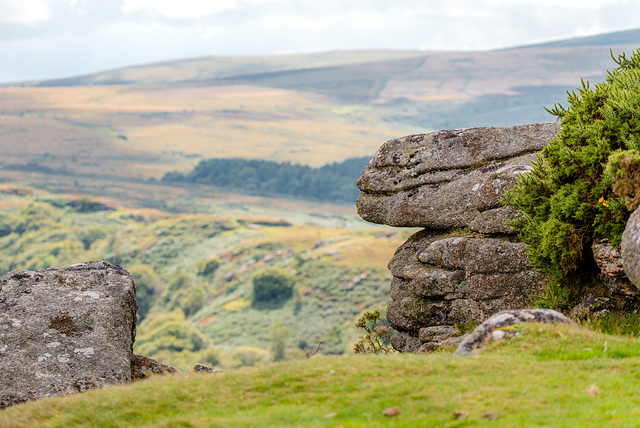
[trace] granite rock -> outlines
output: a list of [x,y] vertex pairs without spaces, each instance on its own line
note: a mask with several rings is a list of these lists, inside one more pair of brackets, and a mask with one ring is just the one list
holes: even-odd
[[[525,322],[556,323],[567,323],[574,324],[571,320],[559,312],[549,309],[523,309],[519,310],[513,310],[503,311],[493,315],[480,325],[460,343],[455,352],[456,355],[471,355],[475,353],[489,342],[494,336],[494,330]],[[503,339],[505,335],[495,335],[498,340]]]
[[621,255],[623,262],[623,266],[627,277],[633,285],[640,288],[640,208],[634,211],[627,222],[622,238],[621,247]]
[[136,354],[132,354],[131,365],[131,372],[132,382],[133,382],[145,379],[155,375],[168,374],[182,374],[182,372],[175,368],[159,362],[151,358]]
[[62,268],[55,268],[38,271],[14,271],[0,276],[0,383],[0,408],[35,398],[77,392],[110,384],[127,383],[131,381],[131,360],[133,343],[135,339],[136,313],[135,286],[131,275],[123,268],[104,262],[89,262]]
[[359,179],[358,186],[362,192],[357,201],[358,212],[363,219],[375,223],[397,226],[422,227],[432,229],[446,229],[466,226],[476,218],[480,212],[500,207],[500,201],[505,189],[514,184],[520,174],[528,171],[537,151],[541,150],[559,131],[559,125],[547,123],[509,127],[481,128],[442,131],[429,134],[415,135],[389,141],[380,148]]

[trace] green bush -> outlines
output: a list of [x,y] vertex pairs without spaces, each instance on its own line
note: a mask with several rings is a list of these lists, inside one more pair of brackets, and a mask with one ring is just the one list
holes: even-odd
[[277,322],[272,324],[269,328],[271,335],[271,339],[270,348],[272,359],[275,362],[283,360],[286,358],[286,353],[288,340],[291,335],[292,331],[289,327],[285,326],[282,322]]
[[199,362],[203,364],[213,368],[217,367],[221,365],[222,357],[221,353],[219,348],[213,347],[208,347],[210,348],[202,349],[198,354]]
[[280,268],[267,268],[255,275],[253,279],[253,304],[268,303],[279,303],[292,297],[295,283],[294,277],[285,270]]
[[160,280],[158,276],[151,266],[146,264],[137,264],[130,268],[129,270],[136,284],[136,298],[138,305],[137,318],[139,324],[146,316],[154,303]]
[[147,321],[139,326],[137,332],[136,345],[136,352],[152,358],[160,351],[167,351],[177,353],[184,351],[197,352],[204,348],[206,341],[205,337],[195,328],[186,322],[184,315],[180,310],[156,315],[153,318],[149,317]]
[[614,180],[613,190],[616,195],[625,201],[630,210],[635,210],[640,204],[640,152],[635,150],[616,150],[608,159],[605,173]]
[[88,250],[94,242],[107,236],[107,230],[100,226],[93,226],[88,228],[84,229],[79,233],[79,237],[85,249]]
[[212,257],[200,262],[198,270],[198,274],[204,276],[209,275],[215,272],[219,267],[221,263],[220,259],[216,257]]
[[593,86],[584,81],[577,91],[568,92],[568,108],[556,104],[553,109],[546,109],[561,121],[562,128],[557,137],[549,142],[533,165],[533,170],[520,178],[518,184],[506,196],[506,203],[523,210],[526,216],[514,222],[520,238],[529,245],[530,261],[535,268],[548,276],[550,283],[563,288],[576,289],[595,277],[590,249],[592,242],[607,238],[614,245],[618,245],[630,212],[627,202],[614,191],[615,182],[611,167],[604,171],[611,154],[619,150],[639,151],[640,147],[640,49],[629,59],[623,54],[614,59],[618,67],[608,73],[606,80]]
[[234,367],[254,366],[259,364],[268,362],[269,356],[269,352],[259,348],[248,346],[236,347],[226,355],[228,360],[224,366],[235,368]]

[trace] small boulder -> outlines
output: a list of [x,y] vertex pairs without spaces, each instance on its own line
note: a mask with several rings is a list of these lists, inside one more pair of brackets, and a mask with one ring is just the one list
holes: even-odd
[[[500,312],[490,317],[480,325],[460,343],[454,354],[459,355],[471,355],[475,353],[492,339],[494,330],[525,322],[540,322],[544,323],[557,322],[574,324],[571,320],[559,312],[549,309],[523,309],[519,310],[510,310]],[[507,335],[501,335],[500,339],[502,339]]]
[[133,353],[131,361],[131,370],[132,382],[142,380],[154,375],[178,373],[176,374],[183,374],[178,369],[161,363],[153,359]]
[[203,364],[199,363],[197,363],[194,367],[193,371],[196,373],[217,373],[222,372],[222,370],[216,369],[211,368]]
[[104,262],[89,262],[62,268],[53,268],[40,271],[14,271],[0,276],[0,374],[0,408],[40,397],[79,392],[106,385],[131,382],[131,363],[132,349],[135,338],[136,314],[135,285],[129,272],[123,268]]

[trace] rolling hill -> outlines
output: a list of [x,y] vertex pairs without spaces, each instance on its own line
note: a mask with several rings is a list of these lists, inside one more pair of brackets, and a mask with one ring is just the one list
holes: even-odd
[[[58,191],[130,197],[131,203],[162,208],[165,198],[148,189],[171,170],[186,173],[206,158],[241,158],[293,163],[317,167],[349,158],[371,156],[384,141],[394,137],[437,129],[502,125],[552,120],[542,106],[565,100],[565,92],[579,85],[581,76],[597,83],[612,65],[610,53],[630,52],[640,45],[640,29],[544,44],[485,52],[349,51],[267,57],[213,57],[156,63],[70,78],[0,86],[0,179]],[[138,198],[130,187],[145,185],[144,198]],[[215,196],[226,189],[212,189]]]

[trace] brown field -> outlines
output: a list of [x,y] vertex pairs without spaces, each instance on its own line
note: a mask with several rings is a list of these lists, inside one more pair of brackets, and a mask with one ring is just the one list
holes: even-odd
[[354,208],[225,193],[219,189],[163,186],[154,182],[170,171],[187,171],[205,157],[259,159],[319,166],[353,157],[371,156],[386,140],[429,130],[478,126],[498,126],[553,120],[541,106],[564,101],[565,90],[577,87],[582,76],[594,82],[604,79],[606,69],[612,67],[609,48],[615,53],[631,50],[640,43],[640,31],[630,31],[559,43],[486,52],[361,51],[263,57],[215,57],[157,63],[48,82],[29,82],[19,86],[0,86],[0,180],[57,192],[109,197],[121,206],[156,208],[172,212],[223,211],[239,215],[265,211],[272,215],[294,216],[298,208],[324,222],[327,218],[354,218]]
[[235,157],[287,161],[317,166],[351,157],[372,155],[383,142],[403,132],[391,129],[364,107],[336,106],[323,96],[279,89],[244,86],[212,87],[181,87],[97,86],[62,88],[0,88],[2,107],[0,114],[0,150],[3,154],[0,162],[5,165],[36,163],[41,166],[74,174],[125,177],[140,179],[159,178],[167,171],[189,169],[201,158],[218,157]]

